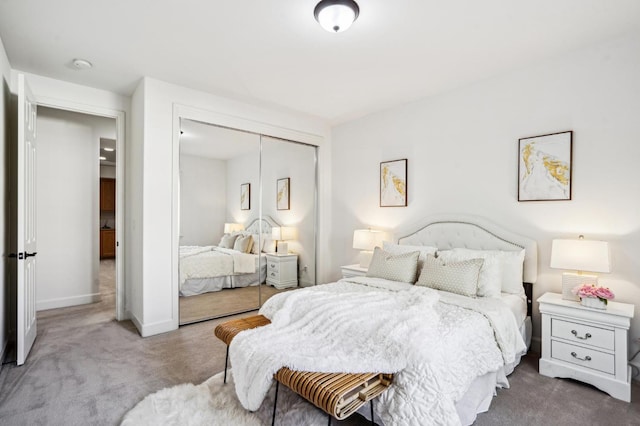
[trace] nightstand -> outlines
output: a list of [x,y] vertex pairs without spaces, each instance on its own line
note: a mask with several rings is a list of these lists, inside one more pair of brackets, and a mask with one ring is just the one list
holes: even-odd
[[342,266],[341,269],[343,278],[347,278],[359,276],[366,276],[366,275],[368,268],[363,268],[358,264],[354,264],[350,265]]
[[631,392],[630,384],[632,376],[631,368],[628,364],[628,333],[630,321],[634,314],[634,305],[609,301],[606,311],[584,307],[579,302],[562,299],[562,294],[546,293],[538,299],[540,312],[542,316],[542,356],[539,362],[539,373],[549,377],[572,378],[592,385],[608,393],[615,398],[630,402]]
[[298,274],[297,272],[298,258],[297,254],[277,254],[266,254],[267,264],[267,283],[278,289],[297,287],[298,283]]

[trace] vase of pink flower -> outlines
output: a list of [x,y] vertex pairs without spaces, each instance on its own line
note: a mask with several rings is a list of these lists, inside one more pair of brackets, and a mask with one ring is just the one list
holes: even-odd
[[573,288],[572,293],[580,297],[582,306],[598,309],[606,309],[608,301],[614,299],[615,295],[609,288],[603,287],[597,287],[594,285],[583,285]]

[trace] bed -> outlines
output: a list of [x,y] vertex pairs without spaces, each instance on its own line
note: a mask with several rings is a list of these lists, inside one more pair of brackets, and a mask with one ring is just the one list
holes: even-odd
[[[179,254],[179,278],[180,296],[190,296],[227,289],[255,286],[265,282],[266,276],[266,256],[262,250],[256,250],[259,254],[242,253],[235,250],[213,246],[181,246]],[[270,235],[273,226],[279,226],[269,217],[265,216],[261,219],[255,219],[249,222],[242,234],[255,236],[254,241],[258,241],[258,235]]]
[[[243,406],[251,410],[257,409],[271,384],[273,373],[283,366],[302,371],[359,373],[374,372],[394,373],[394,384],[380,397],[376,407],[376,423],[385,425],[424,424],[472,424],[479,412],[487,411],[497,387],[509,387],[507,378],[528,348],[531,336],[531,307],[530,286],[537,280],[537,242],[504,229],[482,218],[449,215],[427,218],[413,227],[396,230],[395,251],[413,256],[414,250],[433,251],[451,259],[448,264],[458,264],[457,254],[468,255],[468,250],[490,251],[521,260],[519,289],[510,284],[509,291],[489,297],[473,298],[420,285],[381,278],[356,277],[275,296],[265,303],[260,312],[272,321],[270,325],[238,334],[229,348],[237,395]],[[462,263],[490,265],[493,254],[481,262],[471,259]],[[425,255],[421,261],[430,268],[437,258]],[[368,409],[361,413],[369,419]]]

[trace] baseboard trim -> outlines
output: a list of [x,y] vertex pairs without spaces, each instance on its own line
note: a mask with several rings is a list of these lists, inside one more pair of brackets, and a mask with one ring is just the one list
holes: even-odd
[[130,319],[134,324],[142,337],[148,337],[154,335],[161,334],[167,332],[176,330],[177,328],[172,320],[163,321],[149,324],[145,324],[136,316],[133,313],[129,312]]
[[94,293],[92,294],[87,294],[83,295],[60,298],[51,299],[39,301],[36,302],[36,311],[40,311],[44,310],[60,308],[92,303],[99,302],[101,299],[101,293]]

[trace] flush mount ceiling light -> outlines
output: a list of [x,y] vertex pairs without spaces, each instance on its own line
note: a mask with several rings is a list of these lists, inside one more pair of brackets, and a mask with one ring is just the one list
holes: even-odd
[[93,66],[92,63],[84,59],[74,59],[72,62],[73,67],[78,70],[90,69]]
[[105,161],[106,159],[106,157],[102,156],[101,156],[98,158],[102,161]]
[[355,1],[351,0],[321,0],[314,9],[314,17],[325,30],[336,33],[346,31],[353,23],[357,18],[359,14],[359,7]]
[[104,147],[103,150],[108,152],[112,152],[116,149],[112,148]]

